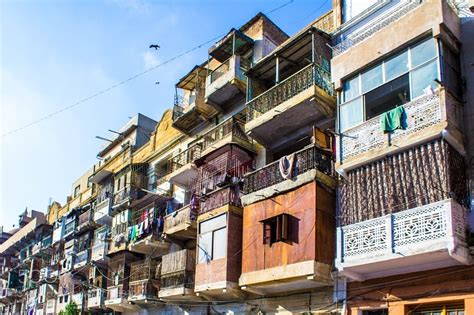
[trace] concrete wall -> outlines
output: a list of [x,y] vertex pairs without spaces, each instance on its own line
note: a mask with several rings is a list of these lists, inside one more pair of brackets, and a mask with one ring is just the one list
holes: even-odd
[[355,45],[345,52],[334,57],[331,62],[332,75],[332,79],[335,84],[336,89],[341,88],[343,79],[357,72],[362,68],[367,66],[411,41],[431,32],[434,37],[441,36],[441,33],[447,32],[441,26],[445,26],[454,37],[460,39],[459,20],[450,7],[446,4],[444,0],[428,0],[401,18],[386,26],[360,43]]

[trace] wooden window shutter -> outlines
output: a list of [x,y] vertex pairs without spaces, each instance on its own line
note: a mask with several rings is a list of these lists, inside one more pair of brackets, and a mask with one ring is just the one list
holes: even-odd
[[281,217],[281,240],[288,240],[288,215],[286,214],[282,214]]
[[264,229],[263,234],[263,243],[266,244],[270,244],[271,240],[271,225],[267,223],[264,223],[263,225]]
[[281,217],[280,215],[276,217],[276,240],[277,242],[282,240],[282,215]]

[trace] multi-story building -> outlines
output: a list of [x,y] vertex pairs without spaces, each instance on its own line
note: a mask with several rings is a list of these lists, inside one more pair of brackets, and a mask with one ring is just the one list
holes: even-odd
[[129,120],[97,153],[98,162],[75,181],[65,203],[52,202],[46,215],[30,210],[21,215],[18,229],[0,232],[0,305],[4,314],[59,314],[72,301],[82,313],[164,313],[175,314],[254,313],[258,314],[329,313],[368,315],[399,314],[474,314],[472,254],[471,247],[473,214],[468,210],[474,177],[467,171],[472,152],[473,75],[468,70],[472,61],[472,18],[461,18],[468,13],[456,2],[441,0],[411,1],[404,0],[380,1],[333,0],[333,8],[290,37],[261,12],[237,29],[233,28],[208,51],[207,60],[194,67],[176,83],[175,104],[157,121],[140,114]]
[[336,171],[341,174],[337,216],[336,265],[338,277],[342,277],[338,290],[350,314],[468,314],[474,312],[474,304],[468,288],[474,283],[474,275],[468,239],[472,231],[468,223],[468,196],[466,172],[466,137],[473,137],[464,130],[463,111],[474,105],[464,102],[467,91],[463,82],[468,70],[462,61],[464,55],[472,55],[472,51],[463,50],[462,24],[456,10],[445,0],[426,1],[392,1],[357,3],[353,1],[335,1],[334,11],[338,17],[338,29],[333,35],[333,57],[331,61],[331,72],[338,98]]

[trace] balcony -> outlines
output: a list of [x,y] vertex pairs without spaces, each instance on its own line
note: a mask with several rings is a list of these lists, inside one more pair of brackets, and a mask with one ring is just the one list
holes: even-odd
[[207,132],[203,135],[202,150],[201,156],[204,157],[228,144],[235,144],[247,150],[254,151],[253,142],[244,132],[244,123],[233,117],[231,117],[214,128]]
[[[137,253],[146,254],[152,253],[155,255],[159,255],[168,251],[170,243],[163,240],[157,229],[152,227],[152,222],[156,220],[158,215],[159,210],[151,205],[141,209],[134,210],[132,213],[132,217],[130,227],[134,232],[134,237],[129,240],[129,251]],[[144,226],[148,226],[148,228],[144,228]],[[161,206],[164,207],[165,203]]]
[[328,120],[335,115],[336,101],[331,81],[330,73],[318,65],[310,64],[272,87],[251,100],[247,104],[247,122],[245,126],[245,130],[250,133],[251,137],[255,139],[260,143],[270,147],[276,146],[283,136],[301,132],[302,126],[310,128],[315,125],[324,127],[328,125]]
[[147,304],[152,302],[158,298],[158,291],[160,286],[159,277],[159,273],[157,276],[157,270],[158,262],[153,260],[146,261],[142,261],[131,264],[130,269],[130,274],[131,274],[129,286],[129,295],[128,300],[137,303],[142,303]]
[[159,298],[163,300],[172,300],[195,299],[196,297],[193,290],[194,284],[195,256],[195,251],[193,250],[184,249],[184,250],[179,251],[162,256],[161,281],[161,285],[159,293]]
[[91,229],[95,229],[98,225],[94,222],[94,214],[92,210],[93,209],[89,209],[83,213],[79,215],[76,229],[76,233],[82,233]]
[[51,314],[56,314],[56,299],[48,299],[46,302],[46,314],[50,315]]
[[97,288],[93,289],[88,290],[88,297],[87,306],[89,310],[100,309],[105,309],[105,300],[107,296],[107,292],[105,289]]
[[408,126],[406,130],[398,130],[391,134],[387,134],[382,131],[380,125],[380,116],[375,117],[360,124],[344,132],[344,136],[337,139],[337,161],[336,168],[346,171],[367,163],[384,156],[398,152],[403,148],[411,147],[416,145],[442,136],[460,152],[464,151],[460,134],[462,127],[462,106],[442,88],[437,90],[435,94],[422,96],[404,105],[407,116]]
[[466,240],[466,210],[451,198],[438,202],[341,227],[337,229],[337,254],[336,265],[340,272],[347,277],[360,281],[367,279],[420,271],[456,265],[469,264],[471,260]]
[[[339,30],[333,35],[335,47],[333,49],[334,54],[331,63],[331,75],[337,89],[342,88],[342,80],[349,74],[354,73],[365,66],[373,63],[378,59],[416,39],[426,34],[430,34],[434,37],[456,42],[461,39],[459,18],[449,5],[447,1],[437,0],[435,1],[381,1],[365,14],[361,14],[360,18],[355,18],[342,25]],[[392,39],[387,42],[387,38]],[[383,42],[383,47],[379,44]]]
[[90,256],[89,254],[89,250],[87,249],[78,253],[74,261],[74,269],[76,269],[86,266],[89,261]]
[[112,208],[112,199],[110,198],[106,198],[102,200],[101,201],[97,200],[97,203],[94,208],[94,220],[97,224],[104,225],[110,225],[112,218],[111,214]]
[[192,182],[195,181],[198,175],[198,170],[193,162],[201,157],[202,147],[200,143],[198,143],[181,152],[177,155],[171,158],[168,162],[169,181],[180,186],[185,187],[189,187]]
[[139,309],[139,307],[135,305],[128,302],[128,292],[122,284],[117,286],[109,287],[107,289],[107,298],[105,301],[105,307],[111,309],[116,312],[126,312],[135,311]]
[[294,153],[295,158],[293,174],[288,178],[284,178],[280,170],[280,161],[273,162],[257,170],[245,175],[244,180],[243,193],[246,195],[242,197],[242,203],[247,204],[272,196],[276,192],[280,193],[297,187],[315,178],[321,179],[330,187],[335,185],[329,178],[333,176],[333,163],[331,154],[314,146],[310,146]]
[[192,239],[196,238],[196,234],[197,230],[196,225],[196,214],[192,214],[190,205],[186,205],[174,213],[169,214],[164,217],[164,233],[173,237],[180,239]]
[[[395,7],[389,10],[384,14],[372,20],[356,32],[345,36],[343,40],[340,40],[333,48],[333,55],[337,56],[343,53],[372,35],[379,31],[383,28],[391,24],[395,21],[403,17],[413,10],[419,7],[423,3],[420,1],[402,1],[401,5]],[[341,27],[344,28],[345,24]],[[336,36],[340,36],[338,33]]]
[[91,252],[91,261],[98,262],[98,263],[102,262],[106,262],[108,259],[107,255],[108,253],[108,242],[104,241],[93,245]]
[[246,79],[244,72],[250,67],[250,62],[237,55],[233,55],[228,59],[224,61],[215,69],[209,74],[206,80],[205,99],[206,103],[215,107],[219,111],[225,111],[229,109],[229,104],[238,99],[243,99],[246,92]]
[[77,306],[80,313],[85,309],[85,305],[86,299],[85,293],[81,292],[80,293],[76,293],[71,296],[71,300],[76,303]]
[[205,82],[207,74],[207,69],[196,65],[187,75],[182,78],[176,86],[176,90],[175,102],[173,110],[173,126],[177,129],[187,134],[191,132],[195,127],[206,121],[214,115],[216,114],[216,110],[212,107],[205,103],[204,99],[205,95]]
[[240,199],[240,193],[236,187],[231,186],[226,188],[218,189],[206,194],[203,198],[204,200],[200,202],[199,215],[202,215],[211,211],[222,207],[227,206],[241,207],[242,205]]
[[134,186],[128,185],[115,193],[113,202],[114,204],[113,208],[116,209],[122,209],[130,205],[130,203],[143,197],[145,195],[144,194],[140,188]]

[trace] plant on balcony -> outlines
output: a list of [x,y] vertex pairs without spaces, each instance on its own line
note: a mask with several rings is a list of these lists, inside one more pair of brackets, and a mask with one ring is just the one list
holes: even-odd
[[64,311],[60,311],[59,314],[62,315],[79,315],[80,313],[80,312],[76,303],[72,301],[66,305],[66,306]]

